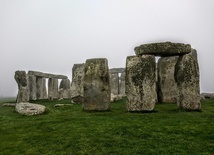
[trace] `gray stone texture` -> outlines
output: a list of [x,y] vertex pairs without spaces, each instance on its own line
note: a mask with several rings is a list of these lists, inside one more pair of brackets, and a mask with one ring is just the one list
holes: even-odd
[[177,63],[175,67],[175,80],[177,84],[177,90],[178,94],[177,103],[180,109],[191,110],[200,110],[201,108],[200,99],[200,95],[199,76],[199,68],[198,63],[195,58],[194,59],[191,55],[185,54],[187,55],[180,56]]
[[30,116],[34,115],[38,115],[44,113],[46,108],[45,107],[44,105],[35,104],[24,102],[26,103],[21,102],[23,103],[17,103],[15,107],[15,110],[20,114]]
[[36,92],[37,96],[37,99],[47,99],[47,95],[46,84],[46,79],[41,77],[37,77],[36,80],[36,84],[37,94]]
[[109,68],[109,73],[121,73],[125,72],[125,68],[111,68],[110,70]]
[[35,71],[28,71],[28,74],[31,75],[38,76],[36,77],[50,78],[65,79],[69,78],[67,76],[54,74],[46,73]]
[[28,102],[29,100],[28,84],[28,77],[25,71],[16,71],[14,77],[18,85],[18,90],[17,101],[16,101],[17,103],[24,102]]
[[119,82],[120,80],[119,85],[119,94],[123,96],[126,96],[125,89],[125,72],[124,72],[122,73],[121,73],[120,78]]
[[84,73],[85,73],[83,81],[84,94],[83,109],[89,111],[102,111],[109,110],[110,108],[110,92],[111,94],[110,81],[109,72],[108,63],[107,59],[103,58],[97,58],[95,59],[90,59],[86,60]]
[[157,56],[171,56],[187,54],[191,52],[191,46],[188,44],[179,43],[163,42],[159,42],[161,43],[156,43],[144,44],[134,48],[136,56],[140,56],[144,54],[149,54]]
[[80,64],[74,64],[72,70],[72,76],[71,91],[71,98],[78,96],[82,96],[83,98],[83,85],[84,69],[84,63]]
[[119,93],[119,77],[118,73],[110,73],[110,78],[111,92],[112,93],[115,95],[118,95]]
[[172,102],[176,103],[177,99],[177,87],[174,76],[175,66],[177,62],[178,58],[178,56],[174,56],[172,57],[161,57],[158,61],[158,100],[160,103],[165,102]]
[[155,57],[152,55],[143,55],[142,57],[134,56],[128,56],[126,60],[126,87],[127,103],[126,105],[127,111],[137,111],[135,112],[144,111],[151,111],[154,109],[157,96],[155,88],[156,88],[156,77],[155,73],[156,67]]
[[48,81],[48,98],[49,100],[58,99],[59,97],[58,83],[58,79],[54,78],[49,78]]
[[37,91],[36,80],[36,76],[32,75],[28,75],[28,79],[29,83],[28,81],[29,85],[29,100],[37,100]]
[[68,79],[62,79],[60,83],[59,89],[61,90],[59,92],[60,96],[59,94],[60,98],[71,98],[71,93],[70,86],[71,88],[70,80]]

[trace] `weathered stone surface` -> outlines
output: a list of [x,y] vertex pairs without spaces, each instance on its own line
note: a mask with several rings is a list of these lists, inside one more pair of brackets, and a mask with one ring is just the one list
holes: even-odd
[[158,61],[158,99],[160,103],[165,102],[172,102],[176,103],[177,99],[177,87],[174,76],[175,66],[177,62],[178,58],[178,56],[174,56],[172,57],[161,57]]
[[37,98],[38,99],[47,99],[47,94],[46,83],[46,79],[45,78],[37,77],[36,80],[36,86],[37,94],[36,92]]
[[137,56],[140,56],[145,54],[149,54],[157,56],[173,56],[187,54],[191,52],[191,46],[189,44],[177,43],[165,42],[162,42],[158,43],[144,44],[139,46],[134,49]]
[[71,91],[71,98],[72,98],[79,95],[83,97],[83,82],[84,72],[84,68],[85,64],[83,63],[81,64],[74,64],[72,70],[72,76]]
[[15,107],[16,105],[16,103],[6,103],[2,104],[2,107]]
[[178,96],[177,103],[180,109],[191,110],[200,110],[201,108],[200,99],[200,95],[199,76],[199,70],[198,63],[191,55],[185,54],[187,55],[180,56],[177,63],[175,67],[175,80],[177,84],[177,88]]
[[121,100],[123,96],[121,95],[116,95],[112,93],[111,94],[111,102],[113,102]]
[[126,96],[125,89],[125,72],[121,73],[120,77],[119,88],[119,95]]
[[69,78],[67,76],[54,74],[46,73],[35,71],[28,71],[28,74],[31,75],[38,76],[36,77],[50,78],[65,79]]
[[28,77],[25,71],[17,71],[16,70],[15,75],[14,77],[18,85],[18,92],[17,99],[17,103],[22,102],[28,102],[29,100],[28,84]]
[[71,83],[70,85],[70,80],[68,79],[62,79],[60,83],[59,89],[60,87],[59,94],[59,98],[71,98],[71,92],[70,87]]
[[191,51],[191,53],[189,53],[192,57],[196,59],[196,61],[198,61],[197,54],[197,50],[192,48]]
[[75,103],[82,104],[84,99],[83,96],[79,95],[75,96],[74,95],[71,99],[71,103]]
[[84,94],[83,109],[86,110],[104,111],[110,109],[110,90],[111,92],[110,85],[110,79],[109,74],[108,63],[107,59],[103,58],[99,58],[95,59],[90,59],[86,60],[84,74],[85,72],[85,75],[83,81]]
[[110,70],[109,68],[109,73],[113,74],[114,73],[121,73],[125,72],[125,68],[111,68]]
[[37,100],[37,87],[36,80],[36,76],[32,75],[28,75],[29,83],[28,81],[29,85],[29,100]]
[[156,82],[156,77],[155,72],[156,66],[155,57],[151,55],[143,55],[142,57],[134,56],[128,56],[126,60],[126,87],[127,103],[126,108],[127,106],[127,111],[151,111],[154,109],[157,96],[155,88]]
[[68,106],[72,106],[72,104],[55,104],[54,107],[61,107]]
[[21,102],[23,103],[17,103],[15,109],[19,114],[30,116],[34,115],[38,115],[44,113],[45,111],[45,106],[37,104],[34,104],[26,102],[25,103]]
[[110,73],[110,78],[111,92],[112,93],[115,95],[118,95],[119,93],[119,77],[118,73]]
[[201,93],[201,96],[205,98],[203,99],[214,99],[214,93]]
[[48,98],[49,100],[58,99],[59,97],[58,83],[58,79],[54,78],[49,78],[48,81]]

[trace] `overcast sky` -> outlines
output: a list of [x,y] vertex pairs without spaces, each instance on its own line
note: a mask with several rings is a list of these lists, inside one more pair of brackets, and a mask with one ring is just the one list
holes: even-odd
[[134,55],[134,47],[146,43],[165,41],[179,42],[191,44],[198,52],[199,66],[200,68],[201,92],[214,92],[214,60],[214,0],[0,0],[0,96],[15,96],[18,90],[17,85],[14,79],[14,72],[17,70],[32,70],[67,75],[71,80],[72,68],[73,64],[78,63],[83,63],[86,59],[103,57],[108,59],[109,68],[118,67],[125,67],[126,56]]

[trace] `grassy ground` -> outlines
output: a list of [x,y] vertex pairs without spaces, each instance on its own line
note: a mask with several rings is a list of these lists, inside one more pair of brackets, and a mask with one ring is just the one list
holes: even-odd
[[152,113],[130,113],[125,111],[125,98],[121,101],[113,103],[109,112],[83,112],[81,105],[75,105],[55,108],[53,104],[60,103],[70,104],[70,100],[57,101],[51,102],[46,100],[36,101],[36,103],[41,103],[47,107],[47,112],[42,115],[29,117],[20,115],[16,113],[13,107],[1,107],[2,101],[0,104],[0,154],[74,154],[85,154],[100,155],[119,154],[123,155],[146,154],[171,154],[206,155],[213,154],[214,150],[214,100],[207,100],[202,102],[202,112],[189,112],[177,110],[176,104],[157,104],[155,108],[156,112]]

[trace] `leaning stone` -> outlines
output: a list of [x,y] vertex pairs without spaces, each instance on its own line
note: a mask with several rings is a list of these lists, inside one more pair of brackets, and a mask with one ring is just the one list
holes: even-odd
[[90,59],[86,60],[84,74],[85,72],[85,75],[83,81],[84,94],[83,109],[89,111],[102,111],[109,110],[110,108],[110,90],[111,92],[110,85],[110,79],[109,74],[108,63],[107,59],[103,58],[98,58],[96,59]]
[[180,55],[187,54],[191,52],[191,46],[188,44],[179,43],[163,42],[159,42],[161,43],[156,43],[144,44],[134,48],[136,56],[140,56],[144,54],[148,54],[158,56],[175,56]]
[[17,103],[15,109],[19,114],[30,116],[34,115],[38,115],[44,113],[45,111],[45,106],[43,105],[29,103],[25,102],[26,103]]
[[156,81],[155,70],[156,68],[155,57],[151,55],[143,55],[142,57],[134,56],[128,56],[126,60],[126,86],[127,104],[126,102],[127,111],[134,111],[138,112],[143,111],[151,111],[154,109],[157,96],[156,93]]
[[14,77],[18,85],[18,92],[17,99],[17,103],[22,102],[27,102],[29,101],[28,82],[28,77],[25,71],[17,71],[16,70],[15,75]]
[[175,67],[175,80],[177,84],[178,99],[177,100],[178,107],[181,109],[188,110],[199,110],[201,109],[200,96],[199,76],[199,68],[198,63],[191,55],[185,54],[187,55],[180,56],[177,63]]
[[166,102],[172,102],[176,103],[177,99],[177,87],[174,76],[175,66],[177,62],[178,58],[177,56],[172,56],[174,57],[161,57],[158,61],[158,98],[160,103]]

